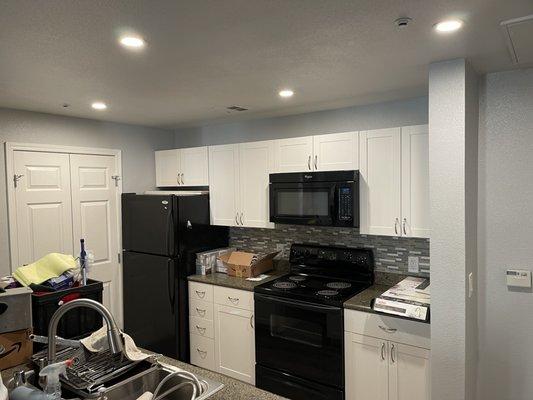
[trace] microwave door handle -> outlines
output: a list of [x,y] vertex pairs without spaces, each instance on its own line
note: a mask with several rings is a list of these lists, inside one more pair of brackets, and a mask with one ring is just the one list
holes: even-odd
[[266,300],[271,303],[284,304],[293,307],[295,307],[307,310],[313,310],[325,312],[338,311],[342,308],[332,306],[313,304],[308,303],[295,300],[287,300],[266,295],[256,294],[256,299],[261,300]]

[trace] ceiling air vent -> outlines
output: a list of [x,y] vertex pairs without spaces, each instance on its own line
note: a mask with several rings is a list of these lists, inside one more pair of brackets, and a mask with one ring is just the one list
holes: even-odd
[[240,106],[234,105],[227,107],[227,110],[231,111],[229,112],[235,111],[239,112],[246,111],[249,109]]
[[503,30],[507,44],[513,63],[518,64],[526,64],[533,63],[533,15],[522,17],[501,22],[501,26]]

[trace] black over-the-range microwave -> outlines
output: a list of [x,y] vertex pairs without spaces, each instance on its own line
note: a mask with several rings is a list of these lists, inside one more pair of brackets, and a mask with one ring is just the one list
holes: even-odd
[[275,223],[286,224],[350,227],[359,227],[359,171],[351,170],[349,171],[334,171],[314,172],[280,173],[270,174],[269,190],[270,196],[270,221]]

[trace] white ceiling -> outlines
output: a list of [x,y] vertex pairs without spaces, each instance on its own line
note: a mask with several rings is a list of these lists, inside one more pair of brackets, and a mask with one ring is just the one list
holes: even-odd
[[[214,0],[46,0],[1,0],[0,5],[0,106],[160,127],[177,127],[235,118],[282,115],[417,96],[426,93],[428,63],[458,57],[468,57],[479,72],[485,72],[513,68],[499,23],[504,20],[533,14],[533,2],[529,0]],[[147,42],[146,50],[139,52],[128,51],[117,45],[117,37],[128,30],[140,34]],[[465,28],[455,34],[439,35],[432,30],[432,24],[444,18],[453,16],[466,20]],[[408,28],[399,31],[392,22],[400,16],[409,16],[414,20]],[[284,100],[277,97],[277,90],[292,87],[296,93],[292,99]],[[92,110],[89,104],[95,100],[105,101],[110,108],[102,113]],[[251,111],[228,116],[226,107],[231,105],[245,106]],[[63,103],[71,105],[64,110]]]

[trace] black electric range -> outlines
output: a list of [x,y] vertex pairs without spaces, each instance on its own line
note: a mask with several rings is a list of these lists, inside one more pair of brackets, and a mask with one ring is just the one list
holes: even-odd
[[258,286],[254,290],[255,307],[256,375],[256,386],[294,400],[344,400],[344,338],[343,303],[351,297],[372,285],[374,280],[374,262],[372,250],[295,244],[291,248],[290,257],[291,269],[290,274]]

